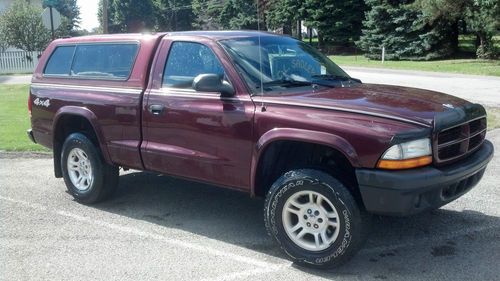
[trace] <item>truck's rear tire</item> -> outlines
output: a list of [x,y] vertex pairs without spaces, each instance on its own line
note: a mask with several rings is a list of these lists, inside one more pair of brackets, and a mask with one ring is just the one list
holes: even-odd
[[107,164],[103,159],[98,148],[90,141],[88,137],[80,133],[73,133],[67,137],[63,145],[62,149],[61,166],[65,183],[70,194],[79,202],[86,204],[90,204],[105,200],[111,196],[117,187],[119,174],[118,167]]
[[282,176],[271,187],[266,198],[264,213],[266,227],[269,235],[275,239],[280,246],[293,261],[299,264],[319,268],[331,268],[340,265],[351,258],[359,249],[365,240],[366,229],[369,225],[370,217],[361,211],[352,195],[342,183],[326,173],[320,171],[308,169],[291,170]]

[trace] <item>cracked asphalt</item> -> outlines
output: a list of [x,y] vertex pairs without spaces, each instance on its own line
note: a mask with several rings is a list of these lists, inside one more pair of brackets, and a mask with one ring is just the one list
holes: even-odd
[[[330,271],[319,271],[297,267],[291,264],[266,234],[263,223],[263,200],[249,198],[246,194],[164,176],[133,171],[121,174],[119,188],[112,200],[91,206],[77,204],[67,192],[62,179],[54,179],[51,158],[45,155],[0,153],[0,280],[265,280],[497,280],[500,275],[500,180],[498,176],[500,156],[495,156],[479,185],[463,197],[436,211],[406,218],[375,217],[370,237],[363,249],[346,266]],[[500,145],[500,130],[489,132],[488,137],[499,151]]]

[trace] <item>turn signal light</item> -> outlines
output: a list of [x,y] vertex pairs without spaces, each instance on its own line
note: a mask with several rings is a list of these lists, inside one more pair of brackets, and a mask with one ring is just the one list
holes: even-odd
[[432,156],[424,156],[422,157],[414,158],[402,160],[386,160],[382,159],[378,162],[377,167],[382,169],[399,170],[404,169],[408,169],[420,167],[428,165],[432,163]]

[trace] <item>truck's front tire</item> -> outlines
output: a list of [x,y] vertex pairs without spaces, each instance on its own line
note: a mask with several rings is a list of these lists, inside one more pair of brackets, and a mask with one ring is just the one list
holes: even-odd
[[92,204],[107,199],[115,190],[117,186],[119,173],[118,167],[107,164],[103,159],[98,149],[84,134],[78,133],[73,133],[67,137],[63,145],[62,149],[61,166],[65,183],[70,194],[79,202],[86,204]]
[[343,184],[330,175],[320,171],[308,169],[300,169],[287,172],[274,183],[269,191],[266,199],[264,212],[266,228],[270,236],[273,237],[294,262],[308,266],[320,268],[331,268],[339,265],[350,259],[359,249],[364,241],[366,228],[369,222],[369,217],[364,215],[357,205],[353,197]]

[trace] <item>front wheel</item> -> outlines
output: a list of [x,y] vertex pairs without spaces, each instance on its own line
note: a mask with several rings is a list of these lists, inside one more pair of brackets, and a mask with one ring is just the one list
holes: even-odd
[[272,186],[267,196],[264,210],[266,227],[269,235],[275,239],[283,250],[287,253],[294,262],[312,267],[325,268],[331,268],[339,265],[350,259],[359,249],[364,241],[365,235],[365,230],[369,223],[369,217],[364,215],[360,210],[351,194],[341,182],[329,175],[321,171],[306,169],[301,169],[288,172],[278,179]]
[[78,133],[73,133],[67,137],[63,145],[62,151],[61,164],[64,180],[68,190],[76,200],[82,203],[89,204],[98,202],[108,198],[113,193],[117,186],[119,173],[118,167],[107,164],[102,158],[98,149],[84,134]]

